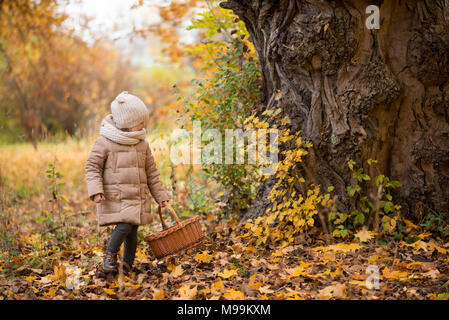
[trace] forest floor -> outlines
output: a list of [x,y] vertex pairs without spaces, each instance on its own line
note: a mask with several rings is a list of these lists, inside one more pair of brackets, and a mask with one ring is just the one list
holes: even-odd
[[[374,244],[374,239],[366,243],[338,243],[330,245],[307,243],[299,245],[287,245],[263,249],[253,245],[254,239],[246,234],[242,224],[229,222],[217,226],[207,234],[206,240],[200,245],[181,254],[159,260],[155,259],[143,241],[139,244],[134,269],[131,273],[106,274],[101,271],[103,252],[102,246],[90,244],[79,236],[77,241],[52,240],[39,243],[40,233],[36,232],[24,237],[18,246],[13,246],[2,252],[0,260],[0,299],[449,299],[449,244],[438,243],[428,238],[428,234],[422,234],[422,239],[410,245],[403,242],[380,245]],[[81,226],[78,231],[81,236],[85,230]],[[107,236],[103,234],[103,243]]]
[[161,229],[157,218],[152,224],[139,228],[139,243],[133,273],[104,274],[101,270],[103,250],[112,228],[97,228],[95,204],[87,198],[84,188],[83,168],[89,145],[72,145],[66,143],[59,146],[48,146],[48,150],[58,154],[59,168],[67,184],[62,188],[69,201],[56,204],[49,202],[48,182],[45,173],[54,153],[46,155],[46,146],[41,146],[38,153],[22,146],[1,149],[0,158],[0,211],[0,299],[449,299],[449,243],[435,240],[423,227],[412,225],[416,240],[412,242],[396,241],[380,244],[367,233],[361,242],[335,243],[328,245],[317,237],[313,239],[301,239],[296,245],[284,244],[273,247],[254,246],[255,238],[248,233],[243,224],[230,219],[218,221],[219,212],[227,209],[216,204],[217,211],[201,218],[206,238],[201,245],[177,255],[159,260],[155,259],[143,237]]

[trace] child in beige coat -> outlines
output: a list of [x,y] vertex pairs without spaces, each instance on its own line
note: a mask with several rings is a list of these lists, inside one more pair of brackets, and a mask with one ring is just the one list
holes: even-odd
[[139,98],[124,91],[118,95],[111,104],[111,113],[103,119],[100,129],[100,135],[95,142],[87,160],[85,169],[88,195],[97,204],[98,220],[100,226],[116,224],[107,245],[103,265],[105,271],[117,271],[117,253],[122,243],[124,243],[124,252],[122,263],[125,269],[131,269],[135,256],[137,244],[137,229],[139,225],[147,224],[152,222],[150,193],[161,207],[165,207],[169,199],[161,181],[149,144],[145,139],[146,135],[145,127],[149,113],[147,107]]

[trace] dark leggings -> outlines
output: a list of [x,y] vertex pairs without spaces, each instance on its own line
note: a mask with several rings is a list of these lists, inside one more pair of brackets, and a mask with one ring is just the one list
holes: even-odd
[[111,252],[116,253],[118,252],[122,243],[124,242],[124,248],[123,261],[132,266],[135,256],[137,244],[137,233],[138,225],[127,223],[118,223],[112,233],[108,243],[106,250]]

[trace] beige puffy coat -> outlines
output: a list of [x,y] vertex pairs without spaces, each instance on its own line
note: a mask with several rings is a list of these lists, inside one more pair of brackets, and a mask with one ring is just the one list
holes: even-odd
[[143,140],[134,145],[125,145],[119,144],[100,135],[95,142],[87,160],[85,168],[88,196],[91,197],[102,192],[107,199],[97,204],[98,220],[100,226],[123,222],[139,225],[147,224],[152,221],[150,192],[158,204],[169,199],[161,181],[151,150],[147,141]]

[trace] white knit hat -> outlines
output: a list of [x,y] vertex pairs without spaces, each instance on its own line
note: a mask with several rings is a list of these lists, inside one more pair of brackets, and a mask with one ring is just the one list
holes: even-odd
[[149,115],[149,111],[143,101],[138,97],[128,93],[127,91],[124,91],[119,94],[111,104],[111,112],[115,123],[118,128],[131,128],[147,120]]

